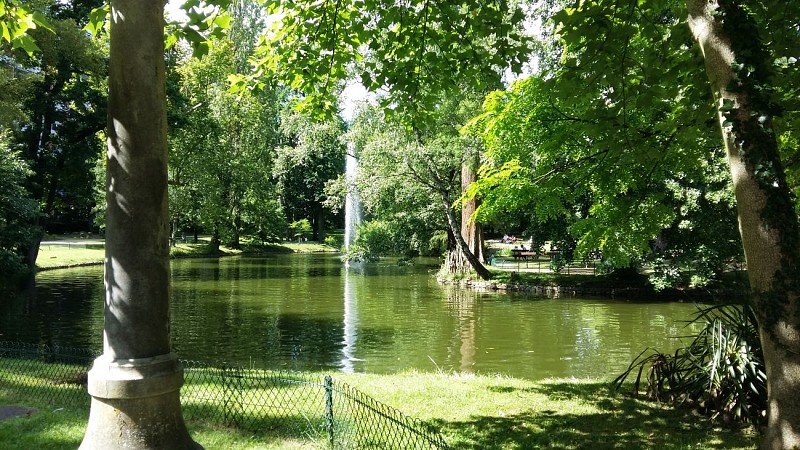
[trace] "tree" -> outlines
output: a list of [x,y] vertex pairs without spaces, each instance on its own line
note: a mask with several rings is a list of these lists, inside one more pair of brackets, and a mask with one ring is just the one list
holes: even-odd
[[[485,252],[482,228],[482,224],[474,219],[474,214],[480,204],[479,200],[473,198],[462,202],[461,209],[461,227],[460,231],[461,235],[467,244],[471,253],[483,264],[485,261]],[[470,185],[477,180],[477,169],[479,165],[479,153],[475,152],[471,158],[467,158],[463,161],[461,169],[461,193],[466,192]],[[463,264],[454,263],[458,266]]]
[[23,259],[23,250],[35,240],[37,229],[34,225],[39,215],[38,206],[25,190],[23,186],[25,177],[29,174],[30,170],[20,157],[9,149],[5,130],[0,129],[0,272],[6,278],[12,278],[16,275],[24,273],[27,266]]
[[408,216],[422,218],[421,223],[406,229],[408,236],[419,235],[420,231],[433,228],[448,233],[448,255],[444,268],[451,273],[461,273],[471,268],[483,278],[488,278],[490,274],[470,248],[463,235],[461,222],[455,213],[453,205],[460,194],[462,166],[477,154],[474,139],[457,134],[460,126],[475,105],[474,99],[454,95],[443,99],[437,109],[430,112],[431,121],[422,127],[410,131],[398,121],[387,120],[379,111],[365,111],[353,127],[350,138],[355,143],[361,175],[359,191],[368,211],[386,221],[413,223]]
[[465,82],[477,89],[497,84],[504,69],[510,66],[515,72],[519,72],[530,51],[528,38],[522,31],[521,22],[526,15],[515,2],[487,3],[479,0],[451,1],[412,0],[404,2],[386,0],[351,0],[320,3],[305,0],[273,2],[268,9],[280,20],[266,30],[255,51],[254,66],[255,79],[235,78],[236,86],[243,87],[250,82],[281,82],[305,95],[303,103],[334,114],[337,105],[334,98],[341,83],[352,77],[359,78],[367,89],[386,92],[380,103],[387,109],[401,112],[400,116],[423,123],[443,93],[459,91]]
[[311,222],[307,219],[302,219],[297,221],[293,222],[289,225],[289,230],[292,235],[291,237],[300,240],[307,238],[307,235],[311,233],[312,229]]
[[[662,159],[673,170],[692,166],[685,156],[702,156],[703,148],[692,145],[710,112],[703,105],[716,105],[735,195],[739,225],[767,369],[769,388],[769,424],[763,448],[790,448],[800,446],[800,404],[795,393],[800,382],[798,366],[800,318],[798,314],[798,222],[793,198],[782,164],[778,142],[793,143],[796,132],[787,126],[797,122],[796,98],[788,102],[800,69],[796,64],[798,5],[763,1],[746,7],[735,1],[664,1],[620,3],[615,1],[597,0],[584,2],[560,12],[556,19],[565,49],[564,66],[573,69],[559,74],[566,86],[600,85],[599,95],[584,97],[568,92],[543,98],[542,105],[548,105],[550,99],[592,101],[602,105],[588,114],[557,108],[555,117],[580,125],[593,122],[596,113],[611,112],[618,125],[616,132],[623,140],[599,142],[596,137],[606,136],[600,128],[591,133],[594,152],[585,156],[615,151],[616,161],[639,163]],[[630,138],[667,138],[671,136],[685,141],[662,156],[643,154],[624,142]],[[702,62],[687,45],[687,29],[681,19],[688,16],[691,32],[702,48]],[[703,90],[701,64],[705,65],[714,96],[713,102]],[[637,179],[615,169],[612,178]],[[784,118],[776,118],[777,105],[783,106]],[[636,166],[624,165],[626,172],[636,174]],[[760,31],[770,35],[768,41],[759,40]],[[517,167],[509,166],[497,169],[519,172]],[[771,68],[777,66],[780,77],[774,77]],[[663,47],[670,51],[655,57]],[[571,165],[588,159],[572,159]],[[690,118],[694,120],[671,120],[675,117]],[[619,206],[631,210],[624,200]]]
[[169,329],[169,274],[167,192],[167,160],[163,2],[159,0],[116,0],[111,4],[107,188],[106,268],[105,273],[106,292],[103,355],[96,359],[88,377],[88,389],[92,399],[89,421],[81,449],[131,448],[164,448],[187,449],[195,446],[186,430],[180,410],[179,389],[183,382],[183,373],[176,355],[171,352]]
[[284,210],[289,220],[296,221],[306,218],[311,220],[313,232],[313,239],[321,242],[325,239],[326,209],[324,203],[326,183],[337,178],[344,170],[345,147],[341,138],[344,132],[344,124],[339,120],[312,121],[308,117],[295,113],[285,113],[281,121],[281,130],[288,145],[278,147],[272,174],[276,182]]
[[[665,133],[657,128],[682,129],[693,117],[675,113],[670,120],[654,118],[663,114],[658,110],[625,104],[618,94],[603,93],[609,86],[608,81],[594,85],[583,80],[578,88],[574,79],[557,72],[557,76],[547,79],[531,78],[519,81],[507,92],[493,93],[485,103],[485,111],[466,128],[483,139],[487,150],[480,178],[468,189],[468,196],[480,198],[483,202],[475,215],[486,223],[506,219],[521,210],[527,214],[535,240],[560,240],[570,249],[570,232],[581,255],[600,249],[606,262],[615,267],[624,267],[665,250],[673,257],[686,251],[686,260],[695,258],[696,241],[682,236],[691,230],[710,231],[706,245],[719,250],[719,260],[729,259],[733,212],[726,178],[719,179],[718,171],[722,164],[721,152],[708,153],[707,148],[713,146],[713,140],[697,136],[695,132],[679,135],[672,131]],[[721,219],[721,226],[709,228],[710,218]],[[626,91],[625,85],[620,89],[614,86],[614,92]],[[707,206],[702,211],[696,207],[698,203]],[[630,117],[621,120],[623,112]],[[568,235],[559,239],[560,232]]]
[[[712,1],[687,0],[689,25],[703,53],[706,71],[714,94],[721,129],[736,195],[739,224],[766,366],[769,402],[768,411],[768,428],[761,448],[779,449],[800,447],[800,400],[796,394],[800,388],[800,277],[800,230],[791,192],[781,161],[777,135],[772,118],[777,111],[770,90],[772,57],[760,39],[756,21],[749,10],[736,2],[724,0]],[[797,26],[798,16],[794,14],[790,20]]]
[[[387,93],[380,99],[385,111],[410,128],[419,139],[422,128],[438,114],[438,104],[443,98],[460,90],[466,85],[479,92],[487,86],[497,86],[503,70],[509,66],[518,73],[530,50],[529,39],[521,30],[521,22],[525,15],[519,7],[510,3],[426,1],[395,2],[378,0],[366,2],[328,2],[321,5],[311,2],[288,2],[274,4],[273,11],[280,14],[280,24],[271,28],[259,43],[254,60],[258,79],[279,80],[306,94],[303,104],[316,105],[318,110],[331,111],[336,107],[331,97],[345,79],[355,75],[369,89]],[[446,190],[439,190],[437,202],[445,209],[452,240],[481,277],[487,278],[489,273],[472,252],[460,232],[460,221],[454,216]],[[247,77],[239,77],[234,84],[241,90],[248,84]],[[419,147],[430,144],[418,139]],[[419,177],[427,177],[436,171],[432,171]]]
[[231,73],[235,53],[233,43],[226,40],[217,40],[203,59],[187,58],[172,74],[177,92],[171,97],[173,131],[170,136],[171,152],[170,177],[171,213],[176,232],[179,227],[203,228],[232,247],[237,247],[243,233],[257,234],[264,241],[282,235],[286,226],[282,209],[277,200],[277,187],[271,179],[275,149],[279,137],[278,124],[278,113],[283,102],[280,95],[271,90],[247,91],[234,95],[228,92],[227,76]]
[[[90,226],[93,201],[91,167],[101,147],[97,134],[105,125],[105,93],[106,59],[102,46],[90,40],[80,28],[77,19],[55,5],[46,11],[49,19],[48,27],[29,30],[28,35],[36,38],[37,52],[31,55],[21,51],[10,52],[11,58],[4,58],[1,64],[7,67],[3,75],[15,85],[6,92],[15,96],[7,99],[13,105],[8,111],[15,111],[11,146],[20,150],[33,171],[27,179],[26,187],[32,197],[39,202],[43,214],[38,223],[48,232],[87,230]],[[29,265],[33,268],[38,252],[38,239],[34,239],[26,250]]]
[[[363,105],[352,120],[345,139],[353,144],[349,150],[358,160],[357,177],[350,187],[343,176],[326,186],[328,201],[342,198],[347,190],[356,190],[363,204],[365,222],[358,230],[355,245],[350,247],[350,257],[362,259],[385,255],[432,255],[441,256],[445,250],[447,225],[436,197],[432,192],[419,183],[409,181],[401,159],[408,137],[400,126],[387,126],[382,110],[374,105]],[[338,208],[344,202],[338,201]]]
[[26,6],[18,4],[16,0],[4,0],[0,5],[0,43],[4,48],[21,49],[27,53],[31,54],[39,49],[34,39],[29,32],[39,26],[48,30],[49,26],[48,21],[44,18],[40,12],[31,12]]

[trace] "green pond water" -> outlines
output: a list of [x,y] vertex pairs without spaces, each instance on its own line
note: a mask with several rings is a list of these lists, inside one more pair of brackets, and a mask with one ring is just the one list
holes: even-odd
[[[433,276],[439,262],[431,260],[400,268],[393,260],[347,268],[337,256],[322,254],[297,254],[262,257],[238,257],[172,260],[172,343],[180,358],[216,364],[225,363],[280,369],[394,373],[406,370],[497,373],[530,379],[553,377],[612,377],[620,373],[646,346],[669,352],[681,344],[679,337],[692,333],[685,325],[696,309],[694,304],[571,298],[549,299],[494,292],[479,292],[438,284]],[[102,315],[103,295],[102,266],[41,272],[37,276],[35,286],[0,301],[0,340],[102,349]]]

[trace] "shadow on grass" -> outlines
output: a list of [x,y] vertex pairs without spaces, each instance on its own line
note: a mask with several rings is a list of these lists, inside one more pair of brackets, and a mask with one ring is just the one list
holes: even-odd
[[[524,391],[546,395],[550,400],[573,401],[598,411],[590,414],[532,408],[519,414],[494,416],[476,416],[464,421],[450,422],[440,421],[436,423],[454,449],[634,449],[644,448],[665,449],[684,449],[688,448],[707,449],[756,448],[757,436],[754,431],[719,427],[706,418],[695,416],[683,409],[674,409],[655,403],[641,401],[622,394],[611,394],[607,385],[601,383],[581,384],[565,383],[546,383]],[[490,389],[496,392],[513,393],[518,388],[501,386]]]
[[[56,408],[40,405],[41,410],[33,414],[0,421],[0,449],[18,449],[57,450],[78,448],[83,439],[88,419],[88,407],[84,409],[70,408]],[[193,439],[207,448],[247,449],[258,448],[306,448],[313,447],[322,440],[315,441],[313,437],[283,433],[281,429],[270,428],[261,429],[255,432],[249,429],[244,429],[228,426],[204,419],[187,417],[186,424]]]
[[30,415],[16,417],[0,422],[0,441],[2,448],[17,449],[61,449],[78,448],[81,442],[88,418],[88,414],[81,411],[48,407],[40,404],[40,410]]

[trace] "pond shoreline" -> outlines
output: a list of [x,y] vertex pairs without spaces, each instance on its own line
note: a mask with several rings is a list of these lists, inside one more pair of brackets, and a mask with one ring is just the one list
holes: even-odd
[[545,284],[513,283],[491,280],[459,279],[447,279],[437,275],[437,281],[442,284],[458,285],[459,287],[481,291],[499,291],[529,294],[536,297],[555,298],[570,297],[624,299],[653,298],[665,301],[671,301],[718,302],[724,299],[732,298],[738,301],[744,301],[750,294],[745,290],[719,289],[668,289],[660,291],[651,288],[643,287],[595,286],[584,286],[564,284]]
[[[527,294],[535,297],[550,298],[584,297],[633,300],[631,299],[650,298],[662,301],[697,302],[713,303],[727,300],[744,301],[750,294],[744,286],[739,289],[720,289],[676,288],[659,291],[647,286],[617,286],[594,283],[590,286],[555,281],[531,280],[527,282],[509,282],[502,280],[481,280],[469,278],[454,279],[437,275],[437,282],[444,285],[456,285],[462,288],[480,291],[496,291]],[[255,257],[274,254],[300,253],[328,253],[332,251],[316,247],[307,249],[283,246],[268,250],[262,249],[246,251],[228,251],[184,253],[180,251],[170,255],[170,259],[203,258],[221,258],[235,256]],[[102,260],[93,259],[85,261],[57,264],[36,268],[36,273],[45,271],[102,265]],[[81,249],[72,248],[72,253],[81,252]]]
[[[270,246],[269,248],[256,248],[249,250],[238,250],[223,248],[216,250],[211,250],[206,244],[181,244],[170,248],[170,259],[201,258],[219,258],[235,256],[248,256],[255,257],[267,255],[297,253],[329,253],[334,250],[315,244],[294,244]],[[98,256],[98,250],[104,249],[104,243],[100,242],[99,248],[77,247],[67,247],[66,251],[62,251],[65,244],[48,243],[48,248],[42,247],[34,272],[36,273],[53,270],[102,265],[104,256]],[[38,265],[39,260],[53,260],[57,261],[46,265]],[[61,249],[54,251],[50,246]],[[65,259],[69,262],[56,262]]]

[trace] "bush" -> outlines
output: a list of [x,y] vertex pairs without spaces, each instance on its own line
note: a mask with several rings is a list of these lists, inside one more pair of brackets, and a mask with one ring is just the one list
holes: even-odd
[[684,403],[713,418],[720,417],[726,420],[762,424],[766,418],[767,391],[763,355],[754,314],[751,305],[725,305],[701,309],[693,322],[702,322],[704,327],[689,346],[678,350],[671,356],[656,351],[648,356],[642,357],[647,350],[634,360],[626,371],[613,381],[614,386],[619,389],[628,376],[635,372],[634,395],[639,393],[643,375],[647,370],[646,385],[646,395],[654,400],[676,404]]
[[358,227],[356,235],[355,246],[363,249],[363,251],[376,256],[392,254],[395,249],[394,244],[395,238],[392,227],[388,223],[381,221],[371,221],[363,223]]
[[378,255],[372,252],[368,249],[358,244],[352,244],[345,254],[343,259],[347,262],[372,262],[378,260]]
[[292,234],[293,238],[302,239],[307,237],[311,233],[312,229],[311,222],[307,219],[303,219],[293,222],[289,225],[289,229]]
[[324,244],[330,247],[337,249],[342,249],[344,244],[344,239],[342,235],[329,235],[324,238]]
[[4,142],[5,134],[0,132],[0,193],[0,255],[0,274],[5,278],[23,274],[33,268],[27,266],[25,255],[27,250],[41,235],[41,230],[36,224],[39,214],[39,207],[24,188],[25,179],[31,172],[18,153],[11,151]]
[[555,273],[560,273],[562,269],[566,266],[567,262],[568,262],[566,258],[563,254],[559,252],[552,255],[550,259],[549,266],[550,270]]
[[666,260],[662,258],[656,258],[653,264],[653,271],[648,277],[650,283],[656,291],[661,291],[679,285],[682,279],[680,268],[671,261]]

